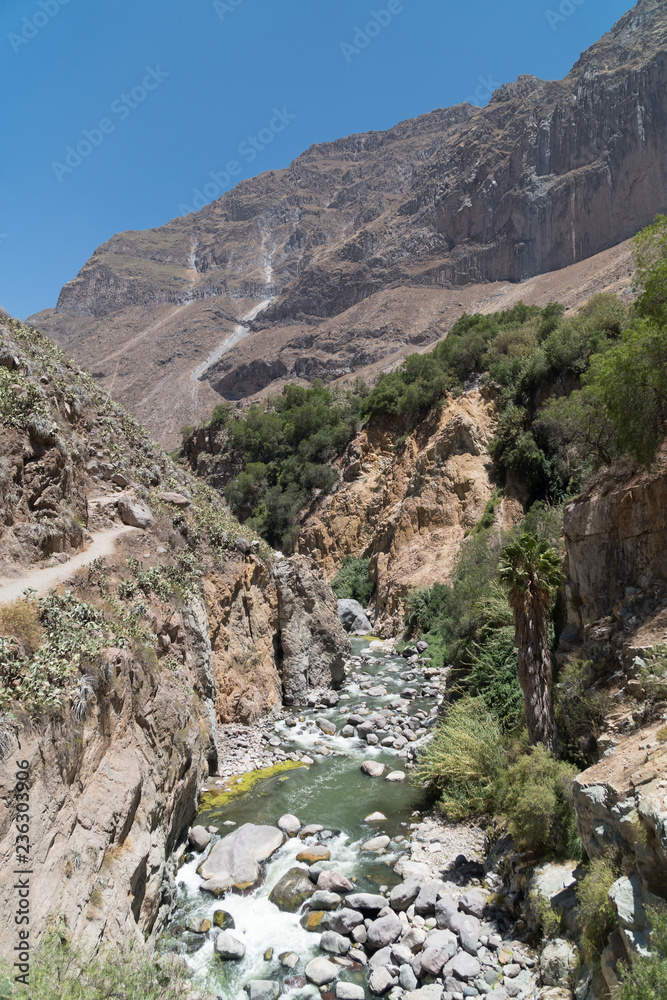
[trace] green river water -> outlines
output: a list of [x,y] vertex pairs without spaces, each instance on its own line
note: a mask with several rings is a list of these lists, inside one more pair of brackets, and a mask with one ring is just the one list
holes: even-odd
[[[396,783],[366,776],[359,767],[368,758],[385,763],[388,771],[405,769],[405,761],[393,750],[368,746],[361,739],[326,736],[312,724],[315,717],[327,717],[341,729],[348,715],[365,706],[373,713],[390,706],[408,685],[418,692],[405,709],[413,716],[420,711],[432,713],[437,700],[420,696],[423,668],[373,650],[371,662],[352,661],[341,695],[348,695],[333,709],[294,710],[297,726],[289,729],[282,720],[275,727],[285,753],[295,751],[313,757],[317,763],[270,775],[220,808],[204,809],[195,822],[220,829],[220,837],[229,832],[223,821],[274,825],[285,812],[297,815],[303,824],[319,823],[325,827],[324,833],[307,839],[291,838],[267,862],[263,884],[245,895],[229,894],[219,901],[200,891],[201,880],[196,871],[207,852],[181,867],[177,875],[178,905],[174,918],[161,943],[163,949],[182,952],[200,980],[205,980],[210,990],[226,1000],[248,1000],[242,986],[250,979],[278,979],[286,996],[320,996],[319,990],[303,980],[303,966],[318,953],[319,934],[306,931],[299,923],[302,913],[282,913],[268,898],[273,885],[296,863],[296,855],[306,844],[325,843],[332,856],[322,867],[333,868],[353,880],[360,891],[375,891],[401,881],[392,868],[407,846],[408,825],[414,812],[423,805],[423,793],[408,780]],[[238,962],[220,962],[213,950],[216,927],[206,937],[189,933],[183,924],[194,917],[211,919],[216,909],[226,910],[234,920],[232,934],[246,945],[246,957]],[[386,853],[379,855],[360,851],[361,843],[382,833],[392,838]],[[292,972],[282,968],[277,955],[292,950],[301,956],[301,964]],[[387,695],[369,698],[358,684],[371,679],[386,686]],[[364,969],[344,970],[340,977],[365,986]],[[353,639],[353,655],[368,649],[367,642]],[[369,823],[365,818],[378,810],[387,820]],[[329,756],[317,757],[317,752],[328,751]],[[271,948],[274,952],[270,960],[264,957]],[[413,729],[424,724],[415,719]]]

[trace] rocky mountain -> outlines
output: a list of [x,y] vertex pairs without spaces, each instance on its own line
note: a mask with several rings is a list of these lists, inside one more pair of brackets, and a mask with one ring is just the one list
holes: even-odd
[[[394,365],[405,353],[442,337],[464,309],[480,309],[489,298],[511,294],[512,284],[571,267],[619,245],[652,219],[667,203],[665,102],[667,13],[661,0],[642,0],[602,39],[583,54],[564,81],[544,81],[528,76],[501,87],[483,110],[467,105],[434,111],[390,129],[313,146],[282,171],[271,171],[241,184],[200,211],[153,230],[119,234],[100,247],[61,293],[56,307],[32,319],[93,370],[95,377],[145,420],[163,442],[174,442],[181,424],[197,422],[221,397],[240,400],[289,379],[335,378]],[[622,251],[608,274],[611,285],[628,278]],[[554,296],[553,282],[547,281],[540,294]],[[561,282],[571,294],[573,281]]]
[[311,689],[339,686],[350,644],[337,618],[336,598],[306,556],[278,560],[260,540],[242,530],[212,491],[176,466],[124,409],[96,387],[94,380],[35,330],[4,318],[0,323],[0,829],[0,955],[9,959],[13,944],[16,837],[15,760],[22,760],[30,773],[33,861],[40,871],[31,896],[31,933],[34,944],[57,915],[66,913],[69,930],[79,944],[158,935],[173,903],[172,854],[196,811],[202,779],[216,772],[225,743],[218,739],[218,722],[250,722],[287,704],[304,704]]

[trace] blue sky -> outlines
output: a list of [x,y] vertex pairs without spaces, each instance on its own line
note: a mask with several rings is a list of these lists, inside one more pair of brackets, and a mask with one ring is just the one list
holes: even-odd
[[[61,285],[73,277],[94,249],[116,232],[161,225],[193,205],[197,188],[202,199],[233,186],[242,178],[284,166],[311,144],[370,129],[382,130],[407,118],[471,98],[486,104],[490,89],[525,72],[552,79],[565,75],[582,50],[594,42],[632,5],[628,0],[308,0],[5,0],[0,9],[1,130],[4,149],[0,162],[0,305],[21,318],[55,303]],[[225,167],[237,164],[227,179]]]

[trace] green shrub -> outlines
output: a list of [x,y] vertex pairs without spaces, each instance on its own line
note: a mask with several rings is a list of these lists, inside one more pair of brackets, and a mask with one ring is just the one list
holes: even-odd
[[614,855],[610,853],[591,861],[586,874],[577,884],[576,889],[578,908],[578,915],[582,929],[582,948],[584,959],[591,964],[599,964],[600,956],[606,946],[609,935],[616,925],[617,921],[616,914],[608,896],[610,888],[620,875],[620,871]]
[[331,583],[332,589],[338,599],[352,599],[358,601],[364,608],[369,604],[373,591],[373,584],[369,577],[369,559],[349,557],[344,558],[342,565]]
[[429,784],[439,795],[440,806],[450,819],[456,822],[471,816],[493,814],[499,806],[498,792],[502,773],[507,765],[507,756],[498,722],[486,706],[483,699],[464,698],[449,707],[443,722],[439,724],[432,738],[420,756],[413,774],[415,781]]
[[648,956],[634,955],[631,968],[621,967],[622,981],[620,989],[615,1000],[667,1000],[667,908],[648,910],[651,927],[650,944],[652,953]]
[[470,670],[465,683],[472,696],[481,696],[485,704],[499,722],[503,732],[511,732],[521,725],[524,715],[524,699],[518,679],[517,654],[514,637],[515,631],[513,626],[506,626],[493,632],[482,645],[478,645],[473,653]]
[[507,770],[503,778],[502,810],[507,817],[510,832],[521,848],[534,851],[542,855],[573,857],[581,854],[581,846],[577,836],[575,816],[571,806],[571,789],[573,779],[577,772],[575,767],[551,756],[543,745],[537,744],[526,754],[522,754]]
[[624,333],[622,343],[602,355],[593,358],[587,380],[599,396],[614,427],[621,451],[630,454],[638,463],[651,464],[664,437],[667,420],[667,328],[651,319],[639,319]]
[[225,423],[227,428],[227,452],[232,466],[240,470],[224,483],[224,494],[234,514],[260,534],[271,546],[292,550],[298,535],[299,512],[315,490],[330,491],[339,476],[330,463],[341,454],[355,433],[363,389],[357,386],[360,396],[351,391],[337,399],[317,379],[310,389],[295,385],[286,385],[281,394],[270,397],[263,406],[253,405],[239,419],[229,420],[227,408],[221,413],[217,407],[211,423]]
[[148,952],[137,945],[111,946],[102,949],[99,954],[92,956],[72,947],[59,933],[51,933],[37,946],[32,954],[30,965],[30,986],[14,983],[11,993],[4,994],[15,1000],[106,1000],[180,1000],[188,990],[188,978],[183,972],[165,964],[157,965]]

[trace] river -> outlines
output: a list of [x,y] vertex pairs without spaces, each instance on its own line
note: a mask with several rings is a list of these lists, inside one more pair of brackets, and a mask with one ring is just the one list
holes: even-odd
[[[384,891],[402,880],[392,869],[408,845],[406,834],[413,814],[423,805],[422,791],[409,781],[386,781],[386,774],[406,767],[406,760],[423,741],[438,709],[439,695],[425,675],[427,664],[412,663],[368,645],[368,640],[353,639],[353,656],[339,704],[334,707],[286,711],[274,727],[283,751],[303,755],[315,762],[309,765],[292,764],[293,769],[276,772],[220,806],[205,805],[195,823],[218,828],[222,837],[230,830],[223,823],[275,825],[283,814],[295,814],[304,825],[318,823],[326,829],[313,837],[288,839],[266,863],[264,882],[246,895],[230,894],[217,900],[199,890],[202,881],[196,871],[207,853],[198,854],[177,872],[178,907],[161,943],[162,948],[185,953],[198,978],[206,981],[208,988],[228,1000],[247,998],[242,988],[249,979],[279,980],[285,996],[320,996],[319,989],[303,980],[304,965],[319,952],[319,934],[306,931],[299,922],[304,912],[283,912],[268,899],[272,888],[296,862],[296,856],[305,845],[322,843],[330,850],[330,859],[320,867],[334,869],[355,882],[355,891]],[[356,735],[350,739],[339,734],[350,714],[374,715],[384,710],[397,712],[419,737],[398,750],[379,745],[393,734],[390,727],[377,733],[381,743],[371,747]],[[214,953],[215,927],[205,936],[188,932],[185,925],[201,918],[213,920],[214,911],[223,909],[235,922],[231,933],[247,947],[242,961],[222,963]],[[363,843],[383,833],[392,839],[383,854],[360,850]],[[341,978],[365,987],[366,971],[357,965],[342,970]],[[359,769],[365,759],[386,764],[384,776],[371,778]],[[297,952],[301,961],[294,971],[281,967],[279,954]],[[338,727],[335,735],[324,735],[314,719],[328,719]],[[367,819],[373,812],[384,814],[381,821]]]

